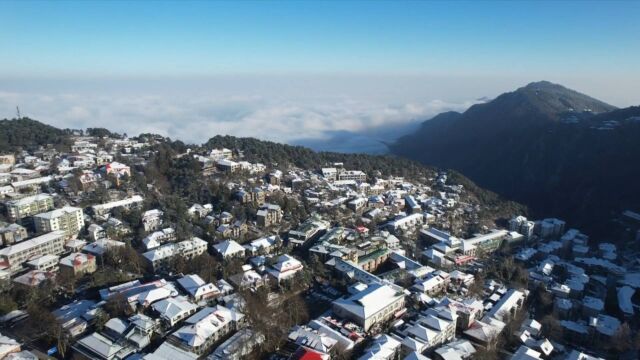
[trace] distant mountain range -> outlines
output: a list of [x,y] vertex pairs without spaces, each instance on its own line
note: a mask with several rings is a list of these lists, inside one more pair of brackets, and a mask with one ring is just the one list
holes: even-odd
[[458,170],[481,186],[527,205],[536,216],[555,216],[563,218],[573,225],[601,231],[608,220],[625,208],[640,209],[640,106],[620,109],[560,85],[543,81],[533,83],[481,104],[474,105],[463,113],[446,112],[424,122],[418,130],[397,140],[390,148],[392,153],[438,167]]

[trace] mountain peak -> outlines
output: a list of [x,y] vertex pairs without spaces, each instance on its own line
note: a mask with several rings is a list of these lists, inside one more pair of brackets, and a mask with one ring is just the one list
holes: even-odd
[[564,89],[568,90],[567,88],[559,84],[553,83],[549,81],[545,80],[541,80],[541,81],[532,82],[528,84],[522,88],[520,89],[554,89],[552,88],[559,89]]
[[559,120],[564,114],[571,113],[588,113],[597,114],[617,109],[613,106],[561,85],[547,81],[539,81],[537,82],[532,82],[512,92],[503,94],[497,98],[494,105],[498,107],[502,112],[509,112],[510,109],[528,109],[526,112],[539,118],[543,115],[551,120]]

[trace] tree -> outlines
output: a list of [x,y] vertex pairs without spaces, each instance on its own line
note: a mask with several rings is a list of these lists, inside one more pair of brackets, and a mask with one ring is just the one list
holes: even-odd
[[561,341],[563,337],[564,333],[564,329],[557,318],[551,314],[544,316],[540,322],[542,326],[542,333],[544,336],[556,341]]
[[109,298],[104,306],[105,311],[112,317],[125,317],[130,316],[131,308],[126,297],[122,293],[117,293]]
[[70,341],[68,334],[62,327],[55,316],[39,304],[32,304],[27,307],[27,311],[29,315],[26,326],[27,326],[34,339],[41,339],[49,345],[54,345],[58,348],[58,352],[64,357],[68,348]]
[[624,322],[618,329],[614,334],[611,339],[611,347],[619,353],[622,353],[632,349],[634,345],[633,333],[628,323]]
[[140,255],[129,245],[119,246],[108,249],[104,255],[104,264],[109,267],[134,274],[141,274],[144,269],[144,264]]

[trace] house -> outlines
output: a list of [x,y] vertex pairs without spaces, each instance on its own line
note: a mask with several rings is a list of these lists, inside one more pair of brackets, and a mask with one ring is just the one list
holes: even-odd
[[219,170],[223,172],[232,173],[237,171],[241,169],[241,165],[238,163],[231,160],[225,159],[221,159],[216,162],[216,166]]
[[501,321],[491,317],[484,317],[482,321],[476,321],[467,329],[462,333],[467,337],[473,342],[481,345],[486,346],[495,340],[499,335],[507,324]]
[[82,248],[82,252],[87,253],[93,255],[97,257],[101,257],[109,250],[118,248],[119,247],[123,247],[127,245],[123,242],[104,238],[88,244]]
[[272,253],[275,250],[282,245],[282,241],[278,235],[271,235],[271,236],[260,238],[252,241],[248,244],[244,245],[245,250],[246,248],[246,253],[253,255],[268,254]]
[[56,272],[58,269],[59,256],[47,254],[38,257],[31,260],[26,263],[27,267],[32,268],[30,269],[37,270],[47,272]]
[[485,316],[485,318],[490,317],[494,318],[501,321],[507,321],[513,317],[519,309],[523,306],[526,295],[522,292],[515,289],[509,289],[491,309]]
[[235,196],[242,204],[250,203],[263,204],[266,198],[266,194],[265,191],[261,189],[256,187],[248,191],[242,190],[236,192]]
[[188,212],[192,217],[203,218],[209,214],[212,210],[213,208],[211,204],[199,205],[201,204],[193,204],[188,210]]
[[227,259],[240,257],[244,257],[245,253],[245,248],[233,240],[226,240],[222,242],[214,245],[213,247],[217,254],[223,258],[223,259]]
[[117,162],[112,162],[105,165],[104,164],[103,170],[106,175],[112,175],[116,176],[117,179],[121,178],[125,176],[130,176],[131,172],[130,167],[124,164]]
[[368,331],[376,325],[387,321],[395,317],[404,312],[405,308],[405,300],[403,292],[389,285],[371,284],[361,291],[348,297],[335,300],[332,304],[333,311],[339,316],[350,319]]
[[282,220],[283,214],[281,209],[279,205],[264,203],[257,212],[257,224],[262,227],[268,227],[279,224]]
[[366,207],[368,202],[367,198],[360,198],[360,197],[349,201],[347,204],[347,207],[355,212],[358,212]]
[[217,304],[217,307],[206,307],[201,310],[190,317],[185,321],[185,325],[170,335],[167,341],[187,351],[201,356],[209,352],[211,348],[216,342],[237,329],[239,324],[243,321],[244,315],[236,311]]
[[200,276],[193,274],[187,275],[177,280],[178,284],[187,292],[194,301],[198,302],[202,300],[206,300],[214,298],[222,294],[220,291],[214,284],[210,283],[206,283]]
[[312,239],[319,235],[330,227],[330,223],[321,219],[317,219],[312,217],[301,224],[295,229],[289,231],[288,238],[289,242],[294,246],[302,246]]
[[141,222],[142,222],[145,232],[148,232],[158,230],[162,226],[163,222],[162,215],[163,217],[164,212],[158,209],[152,209],[154,210],[149,210],[145,212],[142,216]]
[[170,327],[174,326],[179,322],[194,314],[197,310],[197,306],[184,297],[172,297],[156,302],[151,307],[159,314],[161,319]]
[[174,228],[166,228],[159,231],[155,231],[145,237],[142,241],[147,251],[148,250],[154,249],[166,243],[172,242],[176,240],[176,234]]
[[232,336],[215,349],[213,353],[206,358],[209,360],[240,360],[246,357],[259,345],[265,340],[264,335],[255,332],[246,327],[238,331]]
[[59,263],[60,273],[66,273],[72,276],[80,276],[85,274],[89,274],[95,272],[97,268],[96,263],[96,257],[90,254],[79,253],[75,252],[77,253],[72,253],[64,258],[60,259]]
[[450,276],[446,272],[440,271],[435,271],[420,279],[416,279],[414,284],[412,288],[422,293],[432,296],[437,295],[445,291],[450,281]]
[[337,179],[339,181],[366,181],[367,176],[364,172],[357,170],[347,171],[343,170],[343,171],[338,172]]
[[103,227],[100,226],[96,224],[91,224],[87,229],[89,236],[90,239],[94,241],[101,239],[106,237],[106,232]]
[[247,233],[248,227],[246,223],[242,221],[238,220],[231,224],[222,224],[215,230],[221,237],[225,237],[238,238]]
[[451,342],[447,344],[436,349],[434,353],[434,358],[441,360],[458,360],[472,359],[476,351],[475,347],[473,345],[470,341],[464,339],[460,339]]
[[24,240],[28,238],[28,234],[26,228],[18,224],[14,224],[0,223],[0,245],[10,245]]
[[395,337],[385,334],[375,336],[372,344],[364,350],[364,354],[357,359],[359,360],[394,360],[398,359],[400,355],[401,343]]
[[233,154],[232,150],[225,148],[219,148],[217,149],[212,149],[209,154],[209,157],[215,160],[225,159],[229,159],[233,158]]
[[295,274],[303,270],[303,266],[301,262],[291,256],[285,254],[280,256],[275,264],[268,270],[268,274],[274,278],[279,282],[292,278]]
[[410,231],[424,223],[424,215],[421,213],[413,213],[415,214],[408,215],[394,220],[386,224],[388,230],[395,233],[399,231]]
[[91,334],[78,340],[72,347],[78,359],[107,360],[122,360],[135,352],[135,348],[125,343],[108,338],[108,337],[97,332]]
[[38,270],[32,270],[13,278],[12,282],[16,285],[25,287],[26,288],[35,288],[40,286],[47,281],[52,281],[55,277],[55,273],[51,272],[44,271]]
[[452,340],[455,336],[456,325],[457,317],[456,313],[447,307],[435,307],[424,311],[416,320],[405,325],[398,333],[399,337],[401,338],[402,352],[406,355],[413,352],[421,353],[432,350],[439,346]]
[[301,326],[295,325],[288,335],[288,340],[296,349],[302,347],[330,357],[335,354],[335,348],[338,341],[307,326]]

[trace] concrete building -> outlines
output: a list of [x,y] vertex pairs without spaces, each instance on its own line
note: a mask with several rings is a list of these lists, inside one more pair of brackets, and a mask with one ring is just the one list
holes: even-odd
[[39,214],[34,216],[34,221],[37,233],[44,233],[59,230],[63,230],[70,237],[78,234],[84,225],[84,215],[82,209],[75,207],[65,206],[65,207],[48,212]]
[[7,202],[6,206],[8,211],[8,215],[11,221],[16,221],[24,218],[30,216],[54,209],[54,205],[53,196],[46,194],[39,194],[30,196]]
[[154,210],[149,210],[145,212],[142,216],[142,222],[145,232],[156,231],[154,230],[159,230],[163,223],[162,217],[164,213],[163,211],[156,209],[152,209]]
[[96,263],[96,257],[90,254],[78,253],[71,253],[71,254],[59,260],[59,268],[61,273],[65,273],[74,276],[79,276],[95,272],[97,268]]
[[125,199],[111,202],[102,204],[94,205],[92,208],[95,214],[101,216],[106,214],[112,210],[116,208],[123,208],[128,209],[142,205],[143,200],[142,196],[136,195],[132,196],[132,197]]
[[9,245],[25,240],[28,236],[26,228],[20,225],[16,224],[8,224],[4,223],[4,225],[0,225],[0,245]]
[[6,269],[13,273],[19,271],[24,263],[35,257],[49,254],[52,255],[58,255],[64,252],[64,248],[66,236],[65,231],[57,230],[41,236],[15,244],[0,250],[0,269]]
[[333,311],[339,316],[350,319],[360,326],[363,327],[364,331],[369,331],[373,326],[383,323],[400,315],[405,311],[405,303],[404,292],[389,285],[371,284],[361,291],[347,298],[341,298],[333,302],[332,307]]
[[167,266],[170,261],[176,256],[180,256],[188,260],[205,253],[208,245],[206,241],[196,237],[195,237],[190,240],[186,240],[178,243],[172,243],[161,246],[155,249],[142,254],[152,268],[156,271],[162,269]]
[[279,205],[273,204],[263,204],[257,212],[257,224],[262,227],[268,227],[279,224],[282,220],[283,214],[281,209]]

